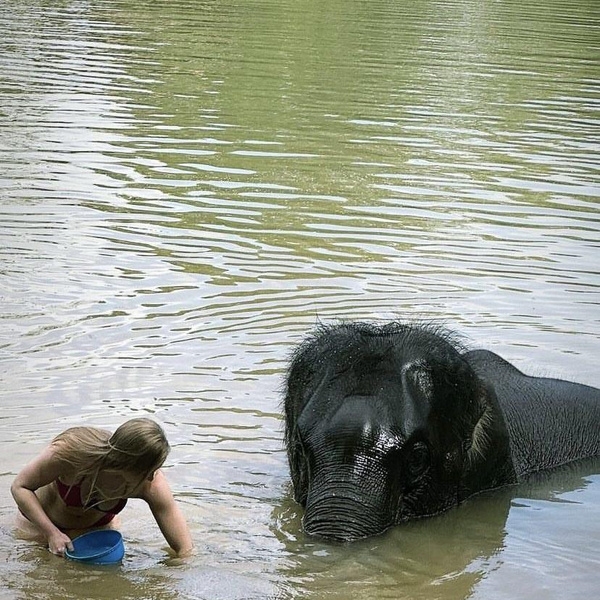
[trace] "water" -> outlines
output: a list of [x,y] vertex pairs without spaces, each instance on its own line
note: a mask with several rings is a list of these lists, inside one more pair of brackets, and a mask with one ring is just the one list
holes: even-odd
[[[157,2],[5,0],[0,5],[0,149],[1,441],[4,459],[0,479],[0,598],[347,598],[531,598],[591,597],[599,582],[600,468],[594,463],[475,500],[445,515],[349,546],[327,545],[303,536],[300,510],[292,499],[282,438],[281,385],[289,352],[319,320],[401,318],[443,321],[463,335],[470,346],[493,349],[529,373],[559,376],[597,386],[600,347],[599,202],[600,21],[595,2],[554,0],[534,9],[517,1],[451,2],[295,2],[279,0]],[[167,558],[158,531],[144,505],[131,501],[123,515],[128,557],[120,570],[90,569],[62,561],[12,535],[14,507],[8,488],[16,472],[59,431],[76,423],[113,427],[138,414],[151,416],[163,423],[173,447],[166,471],[188,519],[199,551],[184,564]]]

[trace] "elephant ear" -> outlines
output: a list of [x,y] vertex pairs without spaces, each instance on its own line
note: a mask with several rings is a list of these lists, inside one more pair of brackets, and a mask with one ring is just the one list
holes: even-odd
[[310,338],[296,350],[287,373],[284,402],[285,424],[285,431],[284,436],[294,492],[294,497],[297,502],[304,506],[307,498],[309,485],[307,456],[303,444],[299,423],[312,400],[317,401],[323,396],[323,390],[328,384],[331,379],[332,366],[320,360],[323,352],[320,348],[317,339]]
[[298,355],[293,363],[288,373],[286,385],[286,393],[284,401],[285,427],[284,437],[295,499],[299,503],[304,506],[308,493],[308,465],[298,422],[310,399],[315,393],[314,383],[315,375],[312,364],[304,359],[304,356]]
[[493,438],[493,430],[495,413],[493,399],[495,395],[493,388],[484,382],[480,381],[475,393],[474,401],[472,407],[474,417],[472,420],[473,424],[465,446],[466,454],[466,461],[468,465],[474,465],[486,458],[491,450],[491,442]]
[[298,426],[298,409],[295,403],[296,399],[291,394],[289,389],[285,399],[285,414],[286,412],[284,438],[286,447],[288,460],[293,487],[295,500],[304,506],[306,500],[308,483],[307,472],[308,468]]
[[302,443],[296,431],[293,439],[288,442],[288,457],[295,501],[305,507],[308,494],[308,468]]
[[497,415],[497,404],[494,389],[488,382],[482,380],[463,357],[456,355],[450,359],[432,360],[429,364],[433,387],[431,419],[435,426],[440,446],[448,449],[445,459],[447,469],[459,472],[468,472],[485,460],[493,450],[493,444]]
[[474,407],[473,417],[471,421],[470,434],[465,441],[464,452],[463,472],[459,499],[465,498],[483,489],[491,489],[516,482],[511,454],[509,437],[504,418],[498,406],[497,398],[493,386],[486,381],[477,377],[478,385],[473,401]]

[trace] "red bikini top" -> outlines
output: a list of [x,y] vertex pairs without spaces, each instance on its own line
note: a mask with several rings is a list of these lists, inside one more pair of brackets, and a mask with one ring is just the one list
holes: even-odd
[[[67,507],[78,507],[87,508],[82,499],[80,483],[68,485],[57,479],[55,481],[58,493],[61,498]],[[128,500],[123,498],[118,500],[115,505],[108,510],[104,510],[97,506],[93,506],[94,509],[109,514],[115,515],[122,511]]]

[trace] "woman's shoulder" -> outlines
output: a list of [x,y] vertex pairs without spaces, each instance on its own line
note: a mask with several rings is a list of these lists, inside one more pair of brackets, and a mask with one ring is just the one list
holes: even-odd
[[58,477],[65,483],[70,484],[72,478],[74,478],[76,474],[69,456],[70,452],[65,452],[65,448],[61,448],[59,444],[53,442],[43,450],[38,457],[40,463],[52,468],[58,473]]
[[15,480],[23,485],[32,489],[37,489],[50,483],[59,478],[72,476],[70,466],[57,454],[56,450],[51,444],[45,448],[22,469]]

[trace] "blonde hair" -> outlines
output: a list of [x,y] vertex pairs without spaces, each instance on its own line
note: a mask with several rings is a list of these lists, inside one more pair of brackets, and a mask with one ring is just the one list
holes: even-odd
[[126,471],[140,476],[140,482],[162,466],[170,450],[165,434],[160,425],[148,418],[135,418],[125,422],[113,433],[103,429],[91,427],[75,427],[68,429],[57,436],[51,442],[57,458],[67,463],[73,468],[76,480],[80,480],[91,475],[92,483],[87,501],[91,498],[99,472],[106,469]]

